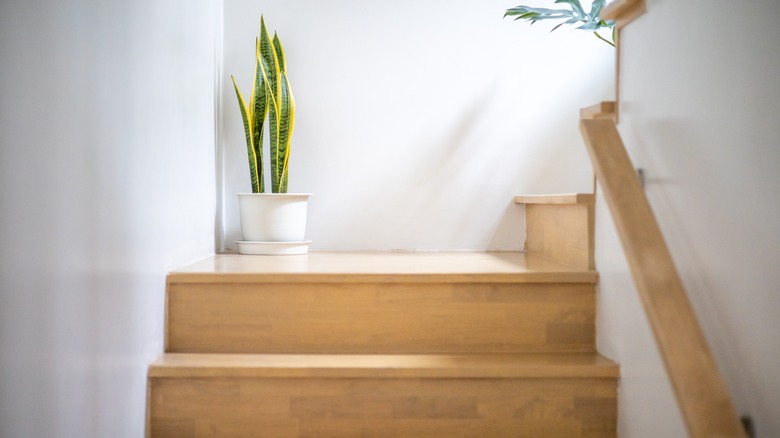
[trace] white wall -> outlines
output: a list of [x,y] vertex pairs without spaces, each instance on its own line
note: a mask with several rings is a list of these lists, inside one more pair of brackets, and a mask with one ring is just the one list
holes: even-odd
[[515,23],[502,17],[504,10],[519,3],[513,0],[480,2],[466,0],[442,1],[250,0],[225,0],[224,77],[222,84],[222,141],[225,178],[223,212],[227,245],[240,238],[235,193],[250,190],[243,130],[230,75],[235,75],[240,87],[248,94],[254,63],[254,39],[259,31],[259,17],[263,13],[271,30],[277,30],[286,49],[289,72],[298,107],[291,159],[290,191],[312,192],[307,235],[315,249],[395,249],[450,250],[518,249],[522,245],[520,208],[511,204],[512,195],[593,190],[591,171],[577,128],[578,108],[613,97],[613,49],[584,32],[562,29],[550,34],[551,25]]
[[146,366],[162,349],[165,270],[212,253],[214,242],[215,191],[214,162],[214,43],[219,28],[221,9],[212,0],[137,0],[131,1],[43,0],[0,3],[0,243],[0,436],[5,438],[56,437],[143,437],[146,388]]
[[[716,359],[740,413],[753,416],[759,438],[780,436],[780,295],[780,269],[780,206],[776,200],[780,187],[780,122],[780,88],[777,81],[780,76],[780,2],[768,0],[735,3],[724,0],[694,0],[686,2],[647,0],[647,13],[623,32],[621,62],[621,133],[636,166],[644,168],[648,177],[648,195]],[[601,276],[599,349],[620,361],[622,370],[619,431],[622,437],[685,436],[684,428],[641,309],[606,210],[602,204],[597,214],[597,261]]]

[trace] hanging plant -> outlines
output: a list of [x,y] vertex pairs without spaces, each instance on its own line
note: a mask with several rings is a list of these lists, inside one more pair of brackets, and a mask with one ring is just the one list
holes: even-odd
[[[516,20],[524,20],[529,21],[532,25],[538,21],[551,20],[565,20],[552,28],[551,32],[564,25],[577,25],[576,29],[591,32],[599,39],[614,47],[616,38],[616,33],[615,22],[611,20],[603,20],[600,14],[606,3],[606,0],[594,0],[591,5],[590,12],[586,13],[579,0],[554,0],[555,4],[566,4],[570,9],[555,9],[532,7],[522,5],[506,10],[504,17],[509,16],[514,16]],[[611,29],[612,42],[598,33],[603,29]]]

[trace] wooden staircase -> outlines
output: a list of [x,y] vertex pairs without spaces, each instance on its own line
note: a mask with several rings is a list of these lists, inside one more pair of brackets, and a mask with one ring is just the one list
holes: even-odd
[[[617,365],[595,353],[595,285],[598,275],[591,269],[566,265],[536,253],[316,253],[279,257],[218,255],[168,275],[166,353],[149,367],[148,436],[160,437],[615,437]],[[555,240],[547,226],[545,241]]]

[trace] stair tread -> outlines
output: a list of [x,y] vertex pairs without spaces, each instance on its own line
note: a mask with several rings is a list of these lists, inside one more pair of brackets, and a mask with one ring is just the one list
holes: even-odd
[[571,194],[545,195],[519,195],[514,197],[513,199],[516,204],[545,204],[568,205],[582,205],[593,204],[595,200],[594,194],[573,193]]
[[294,256],[246,256],[234,254],[219,254],[172,272],[168,276],[169,283],[250,282],[434,282],[446,281],[450,282],[579,283],[596,283],[598,275],[596,271],[573,268],[538,255],[521,252],[421,252],[403,251],[381,252],[313,252],[304,255]]
[[360,378],[618,378],[620,368],[612,361],[596,353],[545,353],[511,354],[404,354],[369,355],[361,354],[208,354],[184,353],[165,353],[149,366],[149,378]]

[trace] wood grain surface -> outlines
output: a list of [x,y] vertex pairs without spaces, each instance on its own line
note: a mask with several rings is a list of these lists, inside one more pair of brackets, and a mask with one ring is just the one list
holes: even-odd
[[167,309],[167,352],[265,353],[402,353],[519,352],[540,351],[593,352],[595,335],[595,293],[593,284],[463,283],[349,283],[173,283],[168,286]]
[[526,253],[311,253],[305,256],[277,257],[218,255],[169,274],[166,302],[166,353],[149,367],[148,437],[615,437],[618,365],[595,353],[595,273]]
[[588,270],[592,273],[595,268],[594,243],[594,194],[570,194],[564,195],[530,196],[515,196],[515,203],[525,204],[526,228],[526,236],[525,249],[531,256],[535,255],[544,257],[577,269]]
[[208,378],[153,379],[151,383],[151,435],[157,437],[334,437],[614,437],[616,422],[616,380],[607,378],[578,379],[502,379],[348,378],[310,379],[278,378],[274,379]]

